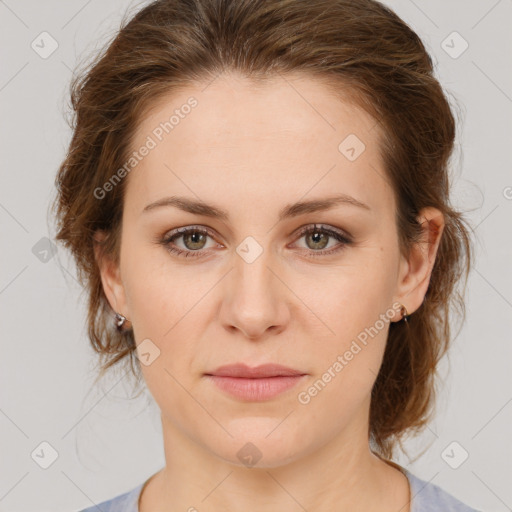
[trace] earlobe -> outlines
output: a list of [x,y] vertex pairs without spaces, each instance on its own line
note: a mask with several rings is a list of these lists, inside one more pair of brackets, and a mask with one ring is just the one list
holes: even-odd
[[432,272],[436,259],[444,227],[444,217],[441,211],[433,207],[427,207],[420,211],[417,219],[422,229],[422,233],[421,242],[415,243],[411,248],[407,261],[402,261],[402,268],[404,269],[400,274],[398,286],[398,295],[397,299],[406,306],[410,316],[421,306],[428,289]]
[[115,264],[109,256],[103,253],[103,249],[102,244],[106,238],[104,232],[97,232],[94,236],[94,249],[96,262],[99,270],[104,293],[113,311],[124,315],[126,312],[126,304],[124,288],[120,274],[119,266]]

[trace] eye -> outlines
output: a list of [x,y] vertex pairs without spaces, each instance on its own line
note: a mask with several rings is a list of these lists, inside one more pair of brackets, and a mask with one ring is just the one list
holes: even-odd
[[[311,248],[310,255],[314,257],[333,254],[343,250],[345,246],[349,245],[353,242],[350,237],[342,232],[333,228],[314,225],[312,226],[307,226],[300,231],[298,236],[301,238],[305,237],[306,250]],[[340,242],[332,248],[326,250],[325,248],[329,245],[329,239]]]
[[[198,257],[204,255],[204,252],[211,248],[206,246],[208,238],[214,238],[213,234],[208,230],[204,228],[196,226],[190,226],[174,230],[157,242],[162,244],[168,251],[181,257]],[[306,247],[304,250],[309,253],[308,256],[314,257],[328,255],[336,253],[342,250],[348,245],[353,243],[350,237],[342,232],[334,228],[314,225],[309,225],[299,231],[298,235],[299,239],[305,238]],[[338,244],[326,250],[333,238]],[[181,246],[177,243],[181,238]]]
[[[170,252],[183,257],[195,257],[200,256],[205,248],[208,237],[212,238],[212,234],[207,230],[203,228],[192,226],[189,227],[179,228],[166,235],[160,242]],[[180,248],[175,242],[181,238],[184,248]]]

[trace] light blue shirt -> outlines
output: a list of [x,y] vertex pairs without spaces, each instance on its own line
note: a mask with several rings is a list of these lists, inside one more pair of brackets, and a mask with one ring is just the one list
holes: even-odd
[[[402,468],[402,470],[409,480],[411,493],[411,501],[410,512],[481,512],[476,509],[470,507],[461,502],[438,486],[429,482],[423,480],[410,473],[406,468]],[[133,489],[114,498],[80,511],[81,512],[139,512],[138,505],[138,500],[145,481]]]

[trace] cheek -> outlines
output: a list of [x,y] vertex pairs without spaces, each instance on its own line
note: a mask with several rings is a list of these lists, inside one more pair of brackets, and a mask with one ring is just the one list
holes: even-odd
[[208,314],[211,309],[212,289],[218,281],[218,276],[211,272],[198,273],[194,266],[181,267],[173,263],[164,248],[152,248],[146,249],[145,253],[133,251],[125,255],[123,272],[126,277],[125,290],[137,345],[147,339],[154,343],[159,351],[159,355],[150,366],[141,365],[149,387],[176,386],[170,374],[183,383],[190,378],[190,373],[194,360],[198,355],[197,343],[209,319]]
[[171,263],[170,257],[162,247],[151,247],[138,252],[132,251],[125,256],[123,272],[127,277],[124,281],[128,305],[131,313],[133,322],[142,336],[160,339],[171,336],[180,326],[180,319],[187,320],[188,316],[194,315],[194,307],[207,292],[210,280],[206,275],[200,276],[189,267],[186,271]]
[[[381,366],[393,311],[383,299],[383,291],[371,280],[359,282],[359,286],[351,287],[347,281],[327,298],[323,297],[325,307],[322,319],[334,333],[324,330],[327,334],[321,337],[313,336],[312,366],[314,370],[310,379],[299,391],[297,401],[304,414],[317,418],[324,426],[329,424],[333,434],[340,428],[360,413],[364,415],[365,408],[368,406],[372,388]],[[322,433],[319,427],[318,436]]]
[[[317,288],[313,294],[305,286],[300,293],[307,294],[308,300],[314,297],[314,303],[311,308],[318,316],[321,322],[315,320],[316,328],[310,335],[314,347],[316,363],[314,369],[323,382],[329,382],[328,386],[337,400],[361,399],[365,393],[369,393],[380,368],[386,344],[391,319],[395,315],[392,308],[393,298],[393,255],[390,249],[388,258],[384,257],[385,253],[377,247],[367,250],[355,263],[334,269],[323,281],[329,284],[324,288]],[[347,389],[351,389],[352,398],[344,396]]]
[[[127,288],[134,329],[134,334],[137,345],[151,341],[149,345],[156,355],[148,365],[143,364],[142,356],[140,365],[147,387],[156,402],[163,411],[181,410],[180,417],[197,414],[194,408],[194,401],[189,398],[182,386],[189,387],[191,370],[196,352],[194,342],[200,308],[197,304],[206,291],[197,289],[205,287],[200,283],[204,280],[197,279],[197,285],[180,277],[175,271],[172,276],[168,270],[172,267],[146,268],[141,271],[134,258],[132,270]],[[138,349],[139,356],[144,350]]]
[[[392,304],[394,288],[393,272],[390,271],[391,263],[383,258],[379,260],[373,257],[365,259],[371,264],[366,265],[363,257],[357,263],[333,269],[328,275],[323,275],[321,281],[327,284],[322,287],[315,287],[313,293],[310,287],[306,286],[301,290],[302,296],[307,297],[307,302],[334,334],[338,339],[346,339],[355,336],[366,327],[373,325],[380,315],[386,312]],[[327,334],[328,330],[324,328],[323,332]]]

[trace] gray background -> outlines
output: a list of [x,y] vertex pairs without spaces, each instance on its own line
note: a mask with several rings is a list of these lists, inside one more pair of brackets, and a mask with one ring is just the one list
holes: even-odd
[[[68,85],[77,60],[99,48],[113,35],[126,9],[136,10],[137,3],[118,0],[26,1],[0,1],[0,30],[2,65],[0,71],[1,166],[0,211],[2,242],[0,273],[1,355],[0,362],[0,511],[73,511],[130,490],[164,465],[158,412],[147,393],[129,401],[130,387],[121,373],[91,390],[94,356],[85,334],[85,301],[75,277],[74,264],[60,246],[56,254],[48,251],[48,241],[55,233],[47,212],[54,193],[54,177],[71,136],[66,121]],[[436,419],[419,438],[404,443],[412,457],[424,453],[411,464],[404,455],[397,460],[421,478],[434,482],[470,505],[489,512],[512,510],[512,394],[510,333],[512,326],[512,174],[511,170],[512,100],[511,34],[512,0],[452,1],[390,0],[386,2],[421,35],[436,63],[438,77],[461,113],[454,165],[454,204],[468,211],[474,230],[477,261],[468,283],[467,320],[440,369],[442,377]],[[45,59],[30,46],[46,30],[56,41],[59,47]],[[36,458],[45,440],[57,451],[57,460],[45,470],[38,463],[51,452],[43,446],[44,457]],[[456,31],[470,46],[459,56],[463,41],[451,32]],[[465,450],[470,456],[460,465]],[[49,38],[43,48],[51,49]]]

